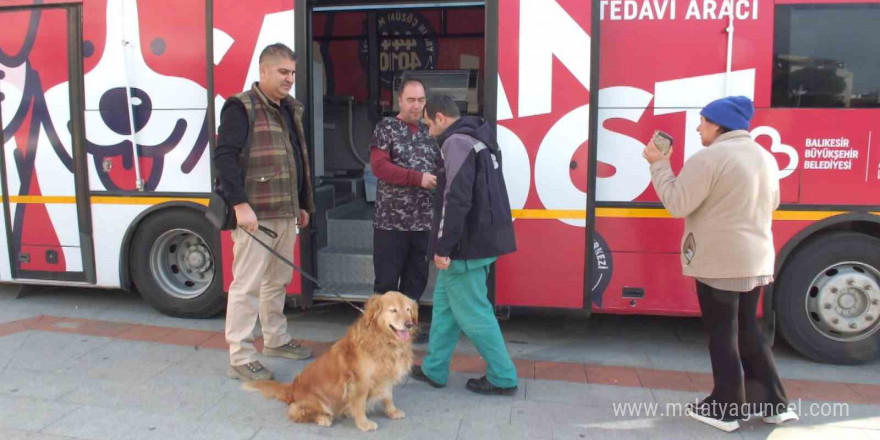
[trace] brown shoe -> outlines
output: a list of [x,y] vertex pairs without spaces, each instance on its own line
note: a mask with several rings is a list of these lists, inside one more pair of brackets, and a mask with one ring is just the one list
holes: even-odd
[[272,380],[274,377],[272,372],[266,368],[258,361],[255,361],[250,363],[238,366],[229,365],[227,372],[227,375],[232,378],[246,381],[267,380]]
[[282,346],[271,348],[273,347],[264,347],[262,352],[264,356],[281,357],[297,360],[302,360],[310,358],[312,354],[311,349],[302,345],[298,342],[292,340]]

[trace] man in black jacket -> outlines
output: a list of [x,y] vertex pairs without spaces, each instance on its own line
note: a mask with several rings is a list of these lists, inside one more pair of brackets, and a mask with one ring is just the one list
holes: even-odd
[[460,115],[458,107],[450,97],[440,96],[428,101],[425,110],[425,121],[432,136],[437,137],[441,147],[444,168],[438,175],[429,255],[433,254],[435,264],[439,270],[433,298],[433,310],[428,353],[422,365],[415,365],[410,374],[415,378],[438,388],[446,385],[452,353],[463,330],[487,363],[486,376],[468,380],[466,389],[481,394],[514,394],[518,383],[516,370],[508,352],[491,304],[488,299],[486,283],[490,265],[501,255],[513,252],[516,248],[510,208],[501,166],[501,156],[492,127],[479,118]]

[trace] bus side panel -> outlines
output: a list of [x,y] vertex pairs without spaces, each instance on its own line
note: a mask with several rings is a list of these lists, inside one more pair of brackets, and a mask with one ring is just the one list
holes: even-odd
[[[694,279],[681,276],[681,266],[679,253],[615,252],[613,256],[615,268],[615,272],[604,296],[601,309],[595,309],[596,312],[623,314],[641,314],[683,316],[692,316],[699,315],[699,305],[697,300]],[[633,287],[644,289],[645,297],[632,303],[632,299],[620,296],[624,289]]]
[[[700,315],[694,279],[682,276],[679,252],[663,252],[659,253],[634,250],[626,251],[616,250],[613,255],[615,270],[607,291],[615,293],[606,295],[600,312],[620,314],[642,314],[680,316],[696,316]],[[777,253],[796,235],[814,222],[805,220],[778,220],[773,223],[774,243]],[[658,241],[668,241],[660,237],[660,230],[655,225],[677,222],[680,226],[669,230],[669,235],[679,242],[683,221],[675,219],[629,220],[641,222],[646,230],[656,232]],[[636,306],[631,305],[631,300],[617,293],[628,287],[644,288],[645,298],[636,300]],[[600,219],[598,225],[616,223],[624,219]],[[763,315],[763,307],[758,306],[759,317]]]
[[[208,147],[205,38],[205,3],[193,0],[175,3],[172,15],[166,2],[151,0],[134,2],[91,0],[84,5],[84,33],[83,37],[86,143],[89,154],[89,180],[91,190],[142,195],[147,192],[206,193],[210,191],[210,161]],[[138,170],[135,166],[132,141],[138,145]],[[137,172],[142,180],[142,187],[138,189]],[[128,102],[134,110],[129,120]],[[126,100],[126,87],[130,89],[130,97]]]
[[880,109],[850,109],[844,110],[822,109],[778,109],[758,110],[751,127],[764,130],[769,134],[759,137],[758,141],[775,153],[780,160],[782,172],[792,174],[782,180],[782,185],[789,185],[796,188],[796,180],[800,182],[799,203],[807,205],[880,205],[880,147]]
[[[137,198],[154,192],[194,194],[210,191],[210,158],[208,152],[205,2],[194,0],[176,3],[172,15],[166,2],[147,0],[134,2],[114,0],[87,0],[83,6],[83,55],[85,102],[86,146],[88,153],[89,187],[92,193],[92,219],[94,236],[97,284],[103,287],[121,286],[120,274],[124,237],[135,219],[151,205]],[[139,172],[143,183],[139,190],[137,182],[132,141],[137,143]],[[69,116],[58,111],[56,120],[66,120]],[[129,120],[128,104],[134,109]],[[126,100],[126,87],[131,91]]]
[[[677,174],[686,160],[703,148],[695,129],[700,119],[699,111],[706,103],[729,94],[753,97],[758,106],[768,105],[772,51],[773,6],[771,2],[744,1],[736,3],[731,74],[726,76],[728,18],[718,16],[723,3],[673,2],[645,3],[633,12],[621,2],[612,1],[603,6],[599,142],[597,184],[597,200],[623,207],[603,215],[598,213],[597,234],[606,240],[614,264],[609,285],[595,310],[599,312],[680,315],[700,314],[693,279],[682,276],[679,254],[683,220],[669,218],[665,210],[639,210],[629,202],[659,202],[651,183],[649,169],[641,154],[644,144],[658,128],[674,137],[673,168]],[[798,201],[797,175],[782,181],[784,202]],[[622,296],[625,288],[644,288],[645,297],[634,302]],[[779,167],[784,168],[788,162],[783,155]]]
[[92,220],[96,232],[93,237],[95,249],[95,256],[97,285],[103,287],[121,287],[120,270],[120,261],[122,260],[123,240],[132,223],[141,213],[150,208],[149,205],[94,203],[92,207]]

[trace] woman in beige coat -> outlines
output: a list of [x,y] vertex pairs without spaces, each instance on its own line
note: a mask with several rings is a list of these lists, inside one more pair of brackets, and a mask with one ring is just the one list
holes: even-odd
[[773,211],[779,206],[778,165],[774,157],[751,138],[748,129],[754,109],[751,99],[740,96],[723,98],[709,103],[701,112],[701,122],[697,129],[705,148],[688,159],[676,178],[670,165],[671,149],[664,155],[651,141],[642,154],[649,163],[654,188],[665,208],[675,217],[685,219],[685,231],[682,239],[681,258],[684,275],[695,278],[701,312],[709,337],[709,349],[715,386],[711,394],[701,402],[687,407],[686,415],[728,432],[738,429],[740,421],[761,413],[766,423],[780,423],[798,418],[792,411],[776,369],[770,345],[758,327],[756,314],[761,288],[773,281],[775,253],[771,228]]

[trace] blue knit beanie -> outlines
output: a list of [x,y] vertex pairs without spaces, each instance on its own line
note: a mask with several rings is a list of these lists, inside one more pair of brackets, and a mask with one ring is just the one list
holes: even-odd
[[748,98],[744,96],[734,96],[719,99],[711,102],[703,108],[700,114],[712,122],[723,127],[733,130],[747,130],[749,127],[749,123],[754,113],[754,106],[752,101]]

